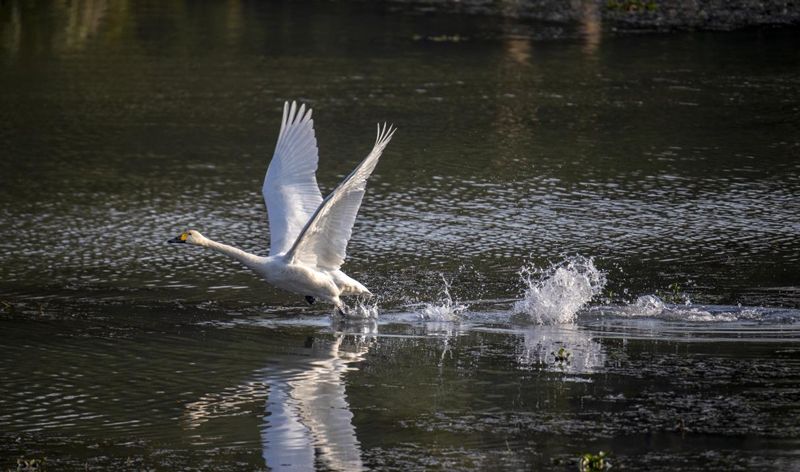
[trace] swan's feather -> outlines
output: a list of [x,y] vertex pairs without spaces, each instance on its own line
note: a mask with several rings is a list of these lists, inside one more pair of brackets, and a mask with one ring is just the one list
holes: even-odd
[[267,171],[262,189],[262,193],[267,207],[270,230],[270,255],[282,254],[291,248],[304,227],[322,202],[322,197],[315,176],[318,165],[318,149],[311,117],[312,111],[303,105],[298,110],[295,101],[290,106],[287,101],[284,106],[282,123],[274,154]]
[[318,207],[287,254],[288,260],[297,261],[323,269],[338,270],[344,262],[347,244],[351,236],[353,226],[365,191],[367,180],[372,173],[384,149],[392,137],[395,129],[384,124],[382,129],[379,124],[376,142],[371,152],[355,169]]

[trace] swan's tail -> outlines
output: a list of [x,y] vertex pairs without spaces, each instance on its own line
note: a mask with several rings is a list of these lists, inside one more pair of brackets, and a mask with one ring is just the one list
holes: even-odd
[[372,294],[364,285],[348,276],[339,270],[333,273],[334,282],[341,292],[340,295],[345,296],[356,296],[361,295],[368,296],[372,296]]

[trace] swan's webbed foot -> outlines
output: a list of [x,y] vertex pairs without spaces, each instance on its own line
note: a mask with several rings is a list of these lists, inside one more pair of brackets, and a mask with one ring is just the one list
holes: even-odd
[[316,301],[316,299],[312,296],[305,296],[305,299],[309,305],[313,305]]

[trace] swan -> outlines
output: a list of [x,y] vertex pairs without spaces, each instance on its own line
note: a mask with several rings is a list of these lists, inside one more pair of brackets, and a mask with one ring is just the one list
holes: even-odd
[[302,295],[310,305],[319,300],[332,303],[340,314],[348,315],[348,309],[341,296],[373,295],[366,287],[340,270],[346,256],[346,249],[368,180],[396,129],[385,124],[378,126],[376,142],[368,156],[323,200],[315,175],[318,165],[318,150],[313,124],[311,108],[286,101],[284,105],[282,123],[273,157],[268,167],[262,188],[270,229],[270,251],[267,257],[255,255],[234,247],[214,241],[191,229],[168,241],[168,243],[191,244],[211,249],[235,259],[261,276],[270,284],[284,290]]

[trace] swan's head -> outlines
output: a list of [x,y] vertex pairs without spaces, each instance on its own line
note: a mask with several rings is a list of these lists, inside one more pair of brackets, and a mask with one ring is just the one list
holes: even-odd
[[198,231],[194,230],[189,230],[176,237],[167,241],[169,243],[186,243],[190,244],[201,245],[202,241],[206,239]]

